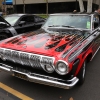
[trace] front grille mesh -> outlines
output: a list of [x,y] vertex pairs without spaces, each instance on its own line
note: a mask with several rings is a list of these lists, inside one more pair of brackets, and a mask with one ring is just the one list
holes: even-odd
[[53,57],[49,57],[41,55],[30,53],[23,52],[9,49],[1,48],[0,49],[0,56],[1,58],[5,58],[6,60],[11,61],[15,63],[17,63],[23,65],[34,67],[38,68],[42,67],[46,64],[49,64],[53,66],[54,60],[54,58]]

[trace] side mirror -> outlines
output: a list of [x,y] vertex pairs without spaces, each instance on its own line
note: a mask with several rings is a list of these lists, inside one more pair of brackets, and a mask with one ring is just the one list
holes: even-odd
[[25,21],[20,21],[19,26],[21,26],[25,24]]

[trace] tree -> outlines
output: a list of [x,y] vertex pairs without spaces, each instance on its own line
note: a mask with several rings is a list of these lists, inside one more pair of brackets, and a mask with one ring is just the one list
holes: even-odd
[[46,13],[48,16],[48,0],[45,0],[46,4]]
[[92,4],[93,0],[88,0],[87,3],[87,11],[88,13],[92,12]]
[[6,16],[6,0],[4,0],[4,13]]
[[80,11],[81,12],[85,11],[84,10],[83,0],[77,0],[79,1]]
[[14,12],[17,13],[16,8],[16,0],[14,1],[15,5],[14,8]]
[[24,4],[23,9],[23,13],[25,13],[25,0],[23,0],[23,6]]

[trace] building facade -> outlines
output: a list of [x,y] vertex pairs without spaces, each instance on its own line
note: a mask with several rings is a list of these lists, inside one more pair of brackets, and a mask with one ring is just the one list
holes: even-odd
[[13,13],[13,0],[0,0],[0,11],[4,14],[9,14]]
[[[33,13],[37,14],[39,13],[44,14],[46,13],[46,9],[47,3],[48,5],[48,13],[54,13],[69,12],[73,12],[73,10],[81,11],[80,10],[79,4],[78,0],[17,0],[13,0],[14,10],[16,13],[24,13],[22,12],[29,13]],[[100,2],[100,0],[93,0],[92,7],[92,11],[93,11],[98,8],[99,8]],[[85,10],[87,10],[87,0],[83,0],[83,2]],[[48,1],[48,3],[47,2],[45,1]]]
[[3,0],[0,0],[0,12],[2,9],[2,4]]

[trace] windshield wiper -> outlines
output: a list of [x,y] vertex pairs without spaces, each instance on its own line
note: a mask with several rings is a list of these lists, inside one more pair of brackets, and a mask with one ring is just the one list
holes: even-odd
[[76,28],[74,26],[64,25],[61,26],[63,27],[74,28]]
[[47,27],[63,27],[72,28],[72,30],[77,30],[82,32],[83,30],[81,28],[77,28],[73,26],[65,25],[51,25]]
[[76,28],[73,26],[62,25],[62,27],[74,28],[72,29],[76,30],[81,31],[83,30],[79,28]]
[[47,27],[60,27],[60,25],[50,25]]

